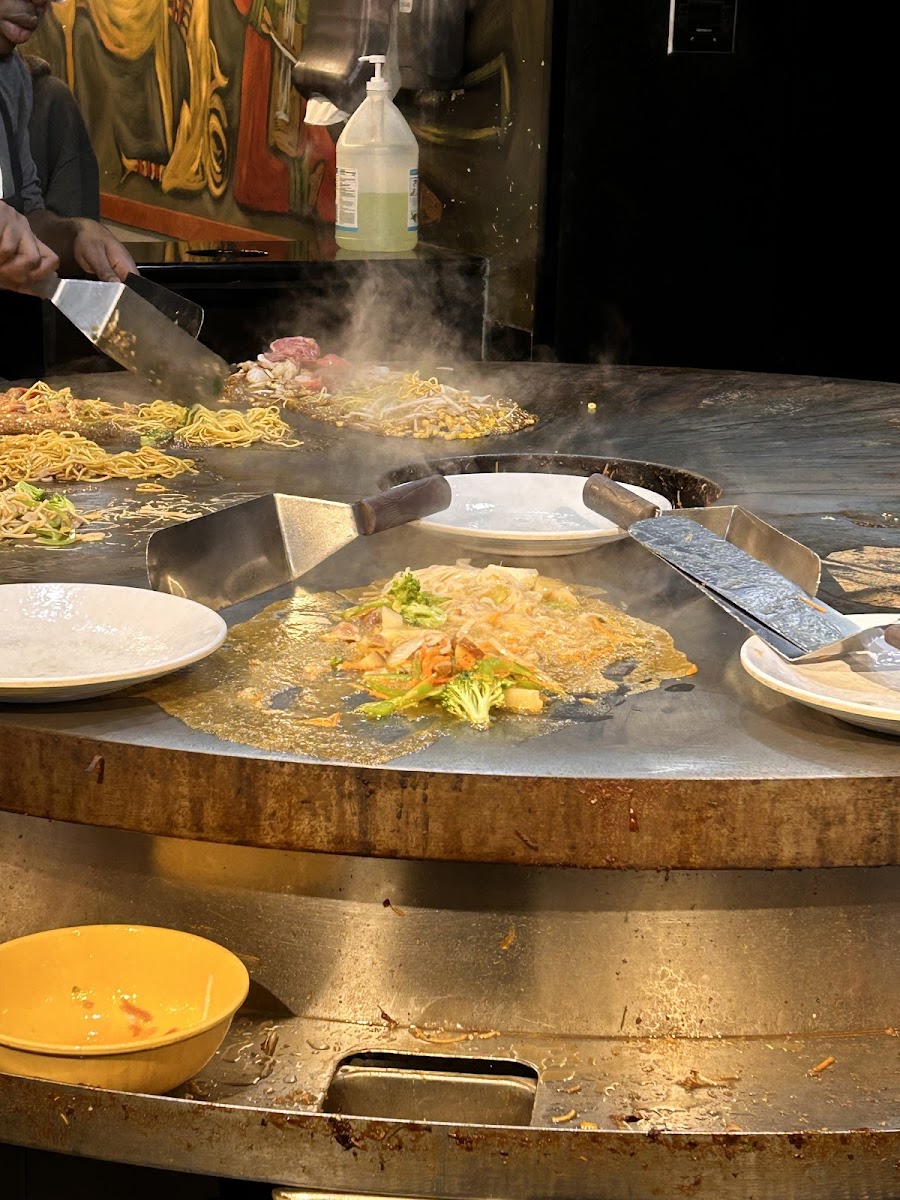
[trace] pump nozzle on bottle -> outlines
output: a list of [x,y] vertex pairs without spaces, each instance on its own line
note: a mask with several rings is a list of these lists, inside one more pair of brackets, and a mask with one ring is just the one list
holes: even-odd
[[367,91],[388,91],[390,86],[388,80],[384,78],[383,70],[388,58],[384,55],[369,55],[359,57],[358,61],[361,63],[369,63],[373,64],[375,73],[371,79],[367,81]]

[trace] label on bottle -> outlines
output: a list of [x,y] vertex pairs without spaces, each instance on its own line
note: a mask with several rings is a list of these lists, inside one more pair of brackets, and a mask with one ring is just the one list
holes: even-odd
[[336,227],[337,231],[354,233],[358,232],[358,169],[338,167],[336,173]]
[[407,230],[410,232],[417,232],[418,228],[419,186],[419,174],[417,168],[412,168],[409,173],[408,214],[408,223]]
[[400,0],[399,7],[399,12],[410,14],[413,10],[413,0]]

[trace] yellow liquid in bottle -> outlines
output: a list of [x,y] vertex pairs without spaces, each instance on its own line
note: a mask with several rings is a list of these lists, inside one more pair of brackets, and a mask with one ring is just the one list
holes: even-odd
[[415,248],[418,238],[417,231],[407,229],[409,218],[409,201],[407,196],[401,193],[384,193],[362,192],[358,196],[357,219],[358,228],[356,232],[336,231],[336,241],[341,248],[378,252],[398,252]]

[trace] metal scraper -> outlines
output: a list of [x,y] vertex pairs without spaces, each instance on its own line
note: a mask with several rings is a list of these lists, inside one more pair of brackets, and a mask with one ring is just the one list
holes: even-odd
[[146,299],[124,283],[52,278],[42,287],[41,295],[50,301],[100,350],[122,366],[146,379],[160,392],[172,399],[189,403],[216,400],[232,368],[225,361],[172,322]]
[[448,508],[452,493],[444,476],[436,475],[393,487],[375,496],[350,504],[282,494],[264,495],[153,533],[147,544],[147,572],[152,588],[197,601],[216,610],[237,604],[294,581],[359,536],[368,536]]
[[199,336],[205,316],[203,308],[197,303],[170,290],[141,274],[129,273],[124,281],[128,287],[147,300],[161,313],[195,339]]
[[632,538],[676,570],[790,662],[821,660],[874,647],[880,640],[900,650],[900,622],[860,631],[854,622],[816,597],[821,565],[815,553],[739,506],[713,506],[703,509],[660,510],[603,475],[589,477],[582,492],[585,505],[628,531]]

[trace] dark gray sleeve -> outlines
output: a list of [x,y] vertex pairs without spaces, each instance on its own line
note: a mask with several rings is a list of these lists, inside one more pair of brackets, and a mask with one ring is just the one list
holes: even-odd
[[18,109],[16,134],[18,141],[18,151],[22,174],[22,206],[25,214],[45,207],[36,165],[31,152],[29,126],[32,108],[32,88],[30,75],[24,63],[15,55],[22,84]]
[[73,94],[63,81],[51,75],[43,75],[33,79],[34,99],[30,128],[32,149],[46,208],[64,217],[88,217],[99,221],[100,214],[99,191],[99,168],[84,122]]

